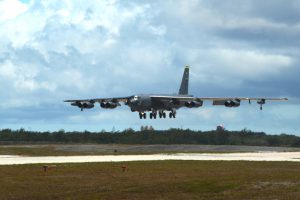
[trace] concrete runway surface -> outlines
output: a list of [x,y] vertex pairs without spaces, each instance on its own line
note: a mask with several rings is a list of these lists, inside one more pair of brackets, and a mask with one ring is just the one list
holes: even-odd
[[98,162],[113,162],[136,161],[145,161],[168,160],[196,160],[219,161],[285,161],[300,162],[300,152],[254,152],[250,153],[185,153],[163,154],[141,155],[115,155],[81,156],[56,156],[34,157],[24,156],[4,155],[0,155],[0,165],[8,165],[27,164],[50,163],[75,163]]

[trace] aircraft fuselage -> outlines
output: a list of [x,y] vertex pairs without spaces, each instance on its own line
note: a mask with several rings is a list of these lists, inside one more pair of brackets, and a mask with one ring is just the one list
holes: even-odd
[[191,95],[188,95],[189,77],[189,67],[185,67],[180,87],[178,94],[170,95],[143,94],[135,95],[127,97],[109,98],[88,99],[82,100],[65,100],[65,102],[70,102],[72,106],[78,106],[82,111],[85,109],[89,109],[93,108],[95,103],[99,103],[101,108],[108,109],[113,109],[121,106],[121,102],[130,107],[132,112],[138,112],[141,119],[146,119],[146,112],[150,112],[149,118],[155,118],[157,117],[162,118],[166,118],[166,112],[164,111],[169,111],[169,118],[176,118],[176,110],[182,107],[193,108],[198,108],[202,106],[204,101],[212,101],[214,106],[236,107],[240,106],[241,101],[250,101],[255,100],[260,106],[261,111],[263,104],[265,104],[266,100],[276,100],[278,101],[287,100],[287,98],[267,98],[233,97],[223,97],[219,98],[213,97],[195,97]]

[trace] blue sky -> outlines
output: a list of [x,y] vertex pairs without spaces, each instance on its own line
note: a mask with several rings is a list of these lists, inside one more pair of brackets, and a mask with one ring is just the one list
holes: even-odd
[[[0,128],[24,128],[34,130],[57,130],[61,128],[68,130],[110,130],[114,127],[118,131],[130,127],[138,129],[141,125],[152,125],[155,129],[186,128],[198,130],[210,130],[222,123],[228,130],[240,130],[244,128],[275,134],[286,133],[300,135],[300,88],[299,48],[300,22],[300,0],[268,0],[264,1],[254,0],[239,1],[235,0],[218,1],[214,0],[186,0],[146,1],[97,0],[93,1],[63,0],[40,1],[30,0],[0,0],[0,99]],[[289,97],[289,102],[267,102],[262,113],[255,101],[249,106],[246,101],[238,108],[212,107],[209,102],[204,102],[204,107],[197,109],[180,109],[176,119],[154,120],[141,120],[125,106],[114,110],[103,110],[98,107],[83,112],[62,102],[65,99],[127,96],[137,93],[177,93],[184,65],[190,65],[190,92],[196,96]]]

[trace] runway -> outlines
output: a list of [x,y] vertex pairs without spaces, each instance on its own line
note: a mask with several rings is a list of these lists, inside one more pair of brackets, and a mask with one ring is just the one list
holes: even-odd
[[6,155],[0,155],[0,165],[11,165],[28,164],[51,163],[75,163],[98,162],[114,162],[137,161],[147,161],[170,160],[186,160],[221,161],[281,161],[296,162],[300,162],[300,152],[255,152],[251,153],[188,153],[164,154],[140,155],[109,155],[87,156],[57,156],[35,157],[24,156]]

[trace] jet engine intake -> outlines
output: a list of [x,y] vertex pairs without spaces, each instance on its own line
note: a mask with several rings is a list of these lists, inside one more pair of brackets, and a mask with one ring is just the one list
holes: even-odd
[[265,99],[260,99],[262,100],[258,100],[257,103],[261,105],[264,104],[265,104]]
[[77,102],[72,102],[71,104],[72,106],[76,106],[82,109],[80,110],[83,111],[83,109],[90,109],[94,107],[94,102],[85,102],[75,101]]
[[260,110],[262,110],[262,105],[265,104],[266,100],[265,99],[261,99],[256,102],[260,105]]
[[118,106],[120,106],[120,103],[116,102],[101,102],[100,104],[101,108],[108,109],[113,109],[117,107]]
[[90,102],[83,102],[78,101],[71,103],[72,106],[76,106],[82,109],[90,109],[94,107],[94,103]]
[[203,101],[188,101],[190,102],[185,102],[185,106],[189,108],[194,108],[201,107],[203,105]]
[[72,106],[76,106],[80,108],[82,107],[82,103],[78,101],[71,103]]
[[240,100],[236,99],[238,100],[230,100],[225,102],[224,105],[227,107],[239,107],[240,105]]
[[86,102],[82,104],[81,108],[90,109],[94,107],[94,104],[92,103],[86,103]]

